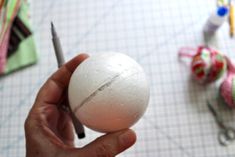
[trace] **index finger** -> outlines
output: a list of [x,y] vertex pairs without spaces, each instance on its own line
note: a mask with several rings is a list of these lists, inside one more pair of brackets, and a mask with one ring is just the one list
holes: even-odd
[[52,75],[41,88],[37,96],[36,101],[44,104],[55,104],[59,103],[63,93],[69,84],[70,78],[72,74],[78,65],[84,61],[89,56],[86,54],[80,54],[65,64],[61,67],[53,74]]

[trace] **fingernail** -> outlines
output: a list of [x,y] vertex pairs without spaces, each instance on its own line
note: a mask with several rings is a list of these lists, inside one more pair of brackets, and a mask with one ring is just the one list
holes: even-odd
[[124,147],[129,147],[134,144],[136,140],[136,135],[135,134],[132,130],[128,130],[126,131],[119,136],[119,140],[120,144]]

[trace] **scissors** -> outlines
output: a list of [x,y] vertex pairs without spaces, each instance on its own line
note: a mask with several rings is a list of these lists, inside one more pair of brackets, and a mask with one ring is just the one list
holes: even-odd
[[223,121],[221,117],[220,117],[216,111],[209,102],[210,101],[207,101],[207,105],[209,109],[214,117],[216,122],[218,125],[220,129],[220,132],[218,134],[218,140],[220,144],[220,145],[224,146],[228,146],[229,145],[233,142],[235,141],[235,129],[231,127],[226,126]]

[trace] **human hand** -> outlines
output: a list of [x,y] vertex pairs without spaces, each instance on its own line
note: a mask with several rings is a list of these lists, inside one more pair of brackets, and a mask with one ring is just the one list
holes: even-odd
[[70,61],[64,65],[49,78],[46,82],[41,88],[37,96],[34,104],[25,122],[26,151],[26,157],[94,157],[101,157],[106,156],[111,157],[116,155],[125,150],[134,144],[136,140],[136,136],[134,132],[129,129],[117,132],[104,135],[100,137],[91,143],[87,145],[82,148],[76,148],[74,145],[74,138],[73,127],[71,119],[68,112],[61,110],[59,105],[64,98],[69,82],[71,76],[73,72],[80,63],[89,56],[85,54],[81,54]]

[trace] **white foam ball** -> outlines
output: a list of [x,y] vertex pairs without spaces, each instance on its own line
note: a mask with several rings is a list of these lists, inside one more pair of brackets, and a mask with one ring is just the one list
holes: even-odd
[[111,132],[116,131],[130,127],[138,121],[144,113],[147,107],[149,99],[149,88],[144,71],[138,63],[126,55],[119,53],[104,53],[92,56],[91,56],[79,65],[72,75],[69,85],[68,93],[70,106],[75,115],[81,122],[81,123],[94,130],[102,132]]

